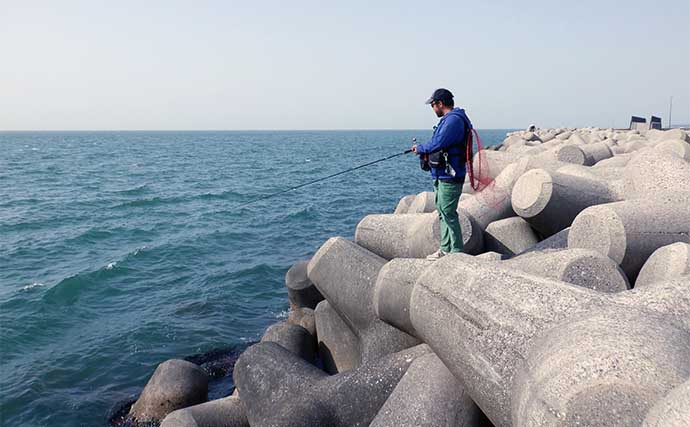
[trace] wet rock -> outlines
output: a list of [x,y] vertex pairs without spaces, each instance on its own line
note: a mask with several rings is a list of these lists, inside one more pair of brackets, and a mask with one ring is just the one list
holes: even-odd
[[136,402],[130,410],[130,414],[138,423],[153,422],[159,422],[172,411],[201,403],[207,399],[208,387],[208,376],[199,366],[187,361],[172,359],[160,364],[157,368]]

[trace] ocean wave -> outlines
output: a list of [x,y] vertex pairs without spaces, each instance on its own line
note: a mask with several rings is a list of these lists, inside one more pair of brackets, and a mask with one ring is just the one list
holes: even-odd
[[101,284],[116,277],[128,274],[131,270],[125,266],[126,262],[139,254],[148,247],[144,246],[136,249],[126,254],[119,260],[109,262],[105,265],[95,270],[81,272],[65,278],[61,280],[56,284],[48,289],[43,298],[47,302],[61,304],[71,304],[75,302],[81,294],[90,288]]
[[164,198],[156,196],[148,198],[141,199],[137,199],[120,203],[114,206],[113,205],[113,209],[132,208],[139,207],[151,207],[164,204],[170,203],[174,203],[180,199],[176,197],[174,198]]
[[318,210],[311,206],[308,206],[303,208],[289,211],[287,213],[285,216],[285,219],[294,220],[312,220],[318,218],[319,214]]
[[45,287],[45,284],[43,283],[37,282],[33,282],[33,283],[26,285],[21,288],[22,291],[28,291],[35,288],[41,287]]
[[206,193],[198,194],[192,198],[198,199],[205,200],[230,200],[238,198],[242,198],[246,195],[235,191],[228,190],[218,193]]
[[117,190],[113,191],[114,194],[125,195],[139,195],[144,194],[150,191],[150,189],[147,184],[143,184],[130,188],[121,190]]

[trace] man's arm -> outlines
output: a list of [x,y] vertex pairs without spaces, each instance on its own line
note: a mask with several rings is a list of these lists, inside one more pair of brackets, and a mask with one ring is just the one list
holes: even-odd
[[428,142],[416,146],[416,154],[424,154],[434,152],[449,147],[460,140],[465,133],[465,127],[464,120],[455,116],[451,116],[446,118],[441,125]]

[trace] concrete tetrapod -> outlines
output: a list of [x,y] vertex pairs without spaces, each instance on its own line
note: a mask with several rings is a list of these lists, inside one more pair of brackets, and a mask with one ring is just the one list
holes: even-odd
[[304,328],[300,326],[283,321],[270,326],[265,332],[261,339],[261,342],[274,342],[280,345],[285,349],[311,363],[315,362],[315,337]]
[[[359,223],[356,228],[354,241],[359,245],[386,259],[391,259],[400,257],[411,258],[423,258],[439,249],[440,235],[439,217],[437,213],[426,213],[422,214],[378,214],[365,216]],[[482,235],[472,231],[477,229],[466,215],[460,215],[459,220],[462,231],[465,251],[479,252],[483,243]]]
[[259,343],[248,348],[237,361],[234,372],[234,377],[246,408],[250,424],[265,427],[368,426],[411,364],[417,358],[430,352],[427,345],[421,345],[382,357],[351,371],[331,376],[314,366],[307,363],[273,343]]
[[624,169],[625,191],[628,198],[658,197],[660,193],[683,194],[690,195],[690,164],[676,155],[662,150],[651,155],[647,151],[636,154],[627,164]]
[[669,152],[690,163],[690,144],[684,141],[680,140],[665,140],[654,146],[654,150],[663,151]]
[[520,217],[512,217],[492,222],[486,227],[484,238],[484,248],[488,251],[492,251],[511,256],[524,251],[536,245],[539,241],[537,236],[531,227],[525,220]]
[[328,302],[350,328],[359,341],[360,364],[409,347],[419,343],[417,339],[383,322],[376,317],[373,304],[374,286],[379,271],[386,261],[377,255],[350,241],[339,237],[330,239],[319,249],[310,262],[308,269],[308,276],[325,297]]
[[223,398],[192,406],[174,411],[166,416],[159,427],[249,427],[244,404],[238,397],[226,397]]
[[302,261],[293,265],[287,272],[285,278],[285,283],[288,290],[288,297],[291,309],[295,310],[302,307],[307,308],[314,309],[318,303],[324,299],[318,290],[311,282],[307,276],[307,268],[309,261]]
[[411,195],[407,195],[401,198],[396,207],[394,211],[395,215],[396,214],[408,213],[408,210],[410,206],[414,200],[416,196],[417,195],[413,194]]
[[460,200],[458,207],[465,246],[463,252],[471,254],[478,254],[484,251],[484,232],[489,225],[497,221],[515,216],[511,203],[511,193],[516,182],[528,167],[529,159],[523,158],[514,163],[507,165],[497,177],[493,183],[471,198]]
[[582,248],[595,250],[607,256],[620,265],[631,283],[635,282],[638,273],[649,256],[658,248],[677,242],[690,243],[690,202],[685,198],[661,197],[624,201],[593,206],[582,211],[573,222],[568,237],[568,247],[573,248]]
[[352,331],[327,301],[323,301],[317,305],[315,312],[315,319],[318,342],[318,347],[319,355],[325,371],[331,374],[348,371],[353,369],[360,364],[359,344],[358,339]]
[[549,278],[602,292],[618,292],[630,289],[630,285],[626,276],[617,264],[606,256],[592,250],[580,249],[564,249],[566,250],[535,251],[503,261],[504,266],[536,275]]
[[[403,329],[410,323],[412,332],[430,346],[448,368],[464,385],[469,394],[495,425],[601,425],[634,425],[639,423],[655,400],[690,375],[690,331],[675,321],[681,316],[690,317],[690,297],[687,284],[678,282],[664,289],[655,284],[654,289],[607,294],[501,267],[500,263],[483,261],[461,254],[450,254],[425,269],[414,284],[407,309],[379,297],[378,312],[382,319],[400,318],[400,312],[409,312],[409,319],[395,325]],[[379,276],[377,283],[398,288],[401,293],[410,282],[386,280]],[[391,295],[393,290],[381,291]]]
[[208,375],[196,364],[182,360],[172,359],[164,362],[159,365],[145,387],[140,396],[130,410],[130,414],[138,423],[155,422],[160,422],[166,415],[175,410],[204,402],[207,398],[208,390]]
[[609,147],[606,143],[601,142],[597,143],[584,145],[564,145],[558,152],[558,160],[564,162],[587,166],[591,166],[602,160],[612,157],[613,155]]
[[416,359],[410,366],[372,422],[369,427],[471,427],[489,424],[480,410],[467,394],[458,381],[433,352]]
[[690,379],[689,379],[674,389],[656,404],[649,412],[643,423],[643,427],[687,427],[690,423]]
[[644,264],[635,282],[635,287],[644,286],[654,282],[661,281],[677,277],[690,276],[690,244],[679,242],[662,247],[654,251]]
[[570,229],[569,227],[541,241],[532,247],[518,254],[518,256],[528,253],[540,251],[556,250],[561,249],[566,249],[568,246],[568,236]]
[[534,169],[521,176],[516,183],[512,193],[512,206],[516,213],[527,221],[537,230],[545,236],[550,236],[570,226],[578,213],[590,206],[611,202],[617,200],[616,195],[612,193],[606,183],[598,180],[585,178],[573,175],[547,171],[542,169]]
[[307,330],[313,337],[316,337],[316,331],[314,315],[314,310],[307,308],[303,307],[289,311],[287,322],[290,324],[300,326]]
[[428,213],[436,211],[435,200],[435,193],[427,191],[426,192],[422,192],[417,195],[408,208],[407,213]]

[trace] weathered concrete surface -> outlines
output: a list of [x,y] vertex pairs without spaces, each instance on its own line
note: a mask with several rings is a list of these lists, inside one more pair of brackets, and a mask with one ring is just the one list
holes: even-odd
[[542,169],[534,169],[521,176],[516,183],[512,193],[512,206],[516,213],[527,221],[537,230],[545,236],[550,236],[570,226],[572,222],[579,213],[588,207],[617,200],[617,196],[611,192],[606,184],[598,180],[589,179],[573,175],[547,171]]
[[690,279],[684,276],[680,277],[674,278],[659,282],[655,282],[639,288],[634,288],[629,291],[611,294],[612,301],[620,305],[628,307],[642,307],[648,310],[663,315],[667,320],[683,326],[685,330],[690,331]]
[[632,284],[646,260],[657,248],[678,242],[690,243],[690,204],[687,200],[660,196],[655,198],[617,202],[590,207],[581,212],[573,222],[568,237],[568,247],[573,248],[583,248],[595,250],[607,256],[620,265]]
[[298,308],[303,307],[314,309],[319,302],[324,299],[323,297],[307,276],[307,268],[309,260],[299,262],[292,266],[286,274],[285,283],[288,290],[288,296],[290,307],[294,310]]
[[244,404],[238,397],[226,397],[174,411],[166,416],[160,427],[249,427]]
[[678,242],[673,244],[662,247],[654,251],[644,264],[635,282],[635,287],[641,287],[659,281],[663,281],[677,277],[690,276],[690,244],[681,242]]
[[409,308],[411,295],[414,284],[424,269],[430,266],[433,262],[420,259],[405,259],[400,258],[389,261],[379,272],[375,286],[375,291],[373,301],[376,316],[383,321],[413,335],[415,334],[409,316]]
[[247,409],[248,418],[251,425],[270,427],[308,426],[366,426],[370,424],[413,361],[419,357],[429,353],[428,346],[421,345],[382,357],[351,371],[331,376],[290,353],[274,343],[259,343],[246,350],[238,360],[233,374]]
[[394,211],[395,214],[399,214],[408,213],[409,208],[416,196],[415,194],[411,195],[407,195],[401,198],[396,207]]
[[440,238],[440,229],[438,216],[435,212],[425,214],[406,214],[390,215],[382,214],[365,216],[359,223],[356,228],[354,241],[359,245],[373,252],[386,259],[391,259],[397,257],[422,258],[438,250]]
[[[499,263],[482,261],[463,254],[450,254],[424,270],[414,285],[408,309],[413,332],[431,347],[449,369],[464,385],[474,400],[495,425],[529,425],[530,420],[557,422],[548,418],[539,402],[546,402],[563,420],[589,420],[589,425],[637,425],[654,401],[650,396],[660,396],[690,373],[690,328],[684,327],[678,319],[690,316],[690,296],[684,283],[655,284],[653,292],[648,289],[607,294],[501,267]],[[577,358],[579,354],[585,354],[576,362],[561,364],[562,358]],[[545,375],[552,363],[559,365],[554,374]],[[632,386],[619,379],[628,371]],[[572,387],[581,393],[570,394],[563,391]],[[525,370],[520,381],[516,381],[519,370]],[[615,370],[607,365],[616,362]],[[539,388],[529,386],[540,382]]]
[[512,217],[492,222],[487,226],[484,237],[484,249],[488,251],[492,251],[511,256],[524,251],[537,244],[539,240],[537,236],[529,224],[523,219],[519,217]]
[[606,256],[592,250],[582,249],[565,249],[553,251],[536,251],[512,258],[503,262],[504,266],[536,275],[542,277],[550,278],[602,292],[621,292],[631,288],[627,278],[618,265]]
[[675,139],[677,140],[665,140],[654,146],[654,149],[658,151],[662,151],[671,153],[686,161],[686,162],[690,162],[690,144],[682,140]]
[[671,129],[664,131],[653,129],[649,129],[645,135],[648,139],[653,140],[661,141],[666,140],[678,139],[682,140],[686,142],[690,142],[690,137],[684,130],[680,129]]
[[[312,258],[308,268],[309,277],[352,331],[359,341],[358,347],[362,363],[418,344],[418,340],[383,322],[376,317],[373,304],[376,277],[386,261],[382,258],[352,242],[342,238],[330,238]],[[398,217],[403,215],[390,215]]]
[[315,362],[315,356],[316,344],[315,337],[304,328],[300,326],[294,325],[284,321],[270,326],[266,331],[261,339],[261,342],[274,342],[280,345],[287,350],[299,357],[311,363]]
[[372,422],[369,427],[450,427],[487,425],[488,421],[457,380],[434,353],[430,353],[416,359],[410,366]]
[[159,422],[172,411],[201,403],[207,399],[208,387],[208,376],[200,367],[193,363],[181,360],[171,359],[160,364],[157,368],[142,392],[139,398],[131,408],[130,414],[138,423]]
[[317,305],[315,312],[316,328],[318,340],[318,346],[319,356],[321,360],[325,371],[331,374],[348,371],[353,369],[360,364],[361,359],[360,355],[358,339],[352,331],[327,301],[323,301]]
[[591,166],[602,160],[612,157],[613,155],[608,145],[604,143],[593,143],[595,144],[581,145],[565,145],[558,151],[558,160],[563,162],[572,163],[580,165]]
[[[401,258],[423,258],[439,250],[440,240],[440,229],[438,213],[428,213],[424,214],[394,214],[368,215],[363,218],[357,226],[354,239],[357,244],[369,250],[386,259]],[[459,219],[464,241],[464,250],[473,253],[479,253],[483,245],[482,234],[475,231],[478,227],[472,225],[469,217],[461,213]]]
[[525,362],[521,365],[512,389],[512,422],[514,426],[541,425],[596,425],[621,426],[640,425],[653,403],[671,388],[677,385],[690,375],[690,333],[667,321],[664,317],[639,310],[613,307],[573,317],[555,326],[532,342]]
[[643,427],[686,427],[690,426],[690,379],[689,379],[671,391],[652,408],[647,415],[643,423]]
[[500,261],[504,259],[507,259],[507,256],[499,253],[497,252],[489,251],[491,252],[486,252],[475,256],[479,259],[480,259],[488,261]]
[[568,236],[570,229],[569,227],[541,241],[534,246],[524,251],[518,255],[539,251],[546,251],[551,250],[566,249],[568,246]]
[[307,308],[298,308],[298,309],[290,311],[288,317],[287,322],[294,325],[300,326],[307,330],[312,336],[316,337],[316,331],[314,315],[314,310]]
[[[518,156],[513,154],[499,151],[483,150],[480,154],[476,152],[473,158],[475,172],[476,171],[482,170],[482,175],[495,179],[508,165],[518,160]],[[479,161],[481,157],[482,162]]]
[[408,208],[407,213],[430,213],[436,211],[435,200],[435,193],[432,191],[425,191],[427,192],[422,192],[417,195]]
[[468,218],[468,229],[465,229],[465,222],[460,223],[463,230],[463,240],[466,242],[464,252],[471,254],[478,254],[484,251],[484,232],[491,223],[499,220],[515,216],[511,203],[511,193],[516,182],[528,167],[529,159],[524,158],[505,167],[492,184],[472,197],[465,200],[461,200],[458,205],[459,218]]
[[662,151],[651,155],[645,151],[636,155],[629,161],[624,170],[625,190],[629,198],[657,197],[662,193],[670,193],[676,195],[690,195],[690,164],[676,155]]

